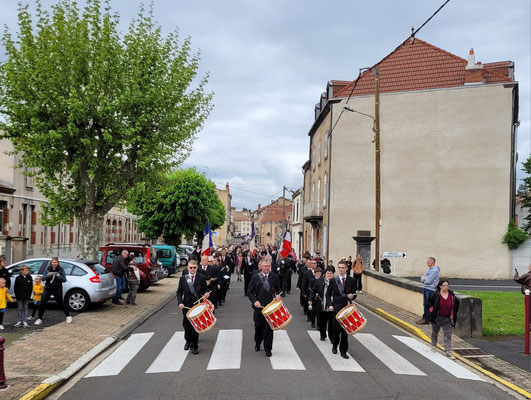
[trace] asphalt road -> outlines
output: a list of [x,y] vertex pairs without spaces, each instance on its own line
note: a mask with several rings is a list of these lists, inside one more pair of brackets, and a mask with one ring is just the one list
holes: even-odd
[[[397,399],[510,399],[514,397],[460,364],[430,351],[428,346],[367,310],[362,310],[368,322],[364,330],[349,339],[350,363],[344,363],[339,355],[332,355],[330,342],[313,342],[311,336],[316,334],[306,321],[298,302],[298,294],[296,290],[284,300],[294,319],[281,334],[276,331],[272,358],[266,358],[264,351],[254,352],[252,312],[240,282],[232,282],[227,304],[216,311],[217,323],[212,330],[200,336],[198,356],[184,351],[178,339],[182,330],[182,315],[175,302],[171,302],[136,329],[111,351],[83,371],[84,377],[78,376],[69,389],[63,389],[62,394],[53,396],[62,400],[96,399],[246,399]],[[316,345],[320,343],[324,343],[323,353]],[[241,334],[241,340],[233,340]]]

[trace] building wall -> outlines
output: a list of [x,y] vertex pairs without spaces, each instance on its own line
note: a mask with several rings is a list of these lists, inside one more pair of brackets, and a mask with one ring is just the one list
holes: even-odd
[[299,259],[302,256],[303,250],[303,192],[300,188],[294,195],[292,199],[292,212],[291,235],[292,247],[296,252]]
[[[444,277],[508,278],[511,274],[508,248],[500,242],[510,217],[511,128],[512,118],[512,88],[501,85],[478,85],[452,89],[389,94],[381,95],[381,210],[382,220],[381,251],[403,251],[408,254],[406,259],[392,259],[393,272],[401,276],[421,275],[425,269],[425,259],[434,255]],[[372,120],[358,114],[350,113],[344,115],[333,133],[332,144],[330,257],[335,260],[355,252],[355,243],[352,238],[358,230],[370,230],[374,235],[375,179]],[[374,96],[350,99],[349,105],[356,110],[374,115]],[[336,110],[344,104],[338,103]]]
[[226,212],[225,223],[215,231],[219,234],[211,237],[216,246],[225,246],[231,243],[232,241],[231,233],[230,229],[231,223],[231,197],[229,186],[227,185],[225,190],[220,189],[216,188],[217,195],[225,207]]

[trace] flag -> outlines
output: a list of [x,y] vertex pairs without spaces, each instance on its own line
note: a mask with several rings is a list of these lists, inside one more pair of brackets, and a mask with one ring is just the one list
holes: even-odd
[[209,256],[210,254],[210,248],[213,247],[212,237],[210,228],[209,223],[207,220],[206,230],[205,228],[205,234],[202,243],[202,248],[201,255],[205,255]]
[[288,222],[286,231],[284,235],[282,246],[282,250],[280,251],[280,255],[284,258],[288,256],[290,254],[291,250],[291,242],[290,225]]
[[250,251],[253,252],[254,252],[256,246],[255,243],[255,238],[256,234],[255,232],[254,221],[252,221],[251,232],[250,247]]

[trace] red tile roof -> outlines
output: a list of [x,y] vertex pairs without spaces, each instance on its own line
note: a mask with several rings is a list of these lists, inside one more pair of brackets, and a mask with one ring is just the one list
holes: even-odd
[[[467,60],[439,48],[415,37],[413,41],[409,40],[380,61],[377,65],[380,72],[380,92],[385,93],[431,89],[463,86],[465,82],[465,75]],[[486,83],[514,82],[510,77],[510,61],[499,62],[483,64]],[[366,71],[360,76],[351,96],[369,95],[374,93],[374,76],[372,71]],[[356,81],[352,81],[337,92],[334,89],[334,97],[348,97],[352,91],[353,86]]]

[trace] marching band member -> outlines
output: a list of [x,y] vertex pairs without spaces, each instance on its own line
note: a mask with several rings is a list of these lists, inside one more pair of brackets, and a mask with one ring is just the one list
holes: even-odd
[[310,260],[308,270],[303,273],[301,287],[301,291],[305,302],[303,305],[303,307],[307,313],[307,322],[311,322],[312,329],[315,327],[315,313],[311,310],[308,309],[309,287],[310,281],[314,279],[315,275],[314,271],[318,268],[317,260]]
[[252,305],[254,311],[253,316],[255,327],[255,332],[254,336],[255,344],[255,351],[260,351],[260,344],[264,341],[264,349],[267,357],[272,356],[273,335],[273,331],[262,313],[262,309],[268,304],[275,299],[280,300],[280,280],[278,276],[271,272],[271,261],[266,259],[262,259],[259,264],[261,268],[261,272],[253,275],[249,285],[247,295]]
[[191,259],[188,264],[188,274],[183,274],[180,279],[177,291],[177,300],[179,308],[182,309],[183,315],[183,323],[185,342],[184,350],[192,349],[192,354],[198,354],[198,341],[199,335],[195,330],[186,315],[189,308],[193,307],[196,302],[203,296],[208,299],[209,295],[206,291],[207,287],[205,277],[197,271],[197,262],[195,259]]
[[326,293],[334,276],[334,273],[332,269],[327,268],[325,276],[315,281],[310,297],[311,304],[309,303],[317,313],[317,322],[320,333],[320,340],[325,341],[327,337],[327,331],[328,333],[328,337],[332,342],[334,338],[333,321],[334,323],[334,313],[329,310],[329,305],[326,300]]
[[[219,295],[218,297],[219,274],[219,268],[213,264],[213,256],[201,255],[201,264],[198,268],[197,273],[202,275],[206,279],[207,291],[211,292],[210,300],[217,310],[218,305]],[[209,258],[212,257],[212,259]]]
[[315,277],[310,281],[309,285],[308,306],[308,310],[310,315],[311,325],[312,328],[315,328],[315,319],[317,319],[317,324],[319,327],[319,313],[322,308],[322,298],[320,294],[316,292],[317,286],[322,280],[322,270],[318,267],[314,272]]

